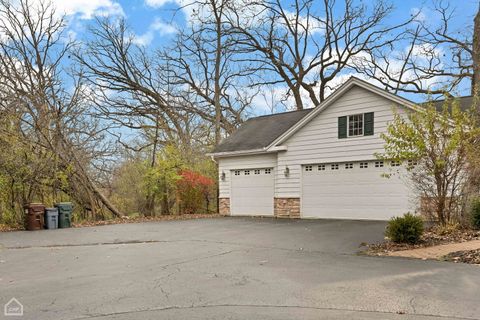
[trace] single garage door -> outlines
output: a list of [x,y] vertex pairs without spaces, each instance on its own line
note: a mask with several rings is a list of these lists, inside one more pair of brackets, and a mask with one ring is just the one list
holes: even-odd
[[319,164],[302,166],[302,216],[306,217],[323,218],[356,219],[387,220],[394,216],[402,215],[410,210],[408,186],[398,173],[386,178],[385,176],[392,173],[398,172],[405,169],[399,163],[387,161],[364,161],[365,162]]
[[231,173],[231,215],[273,215],[274,187],[274,174],[272,168],[261,168],[257,169],[251,169],[233,170]]

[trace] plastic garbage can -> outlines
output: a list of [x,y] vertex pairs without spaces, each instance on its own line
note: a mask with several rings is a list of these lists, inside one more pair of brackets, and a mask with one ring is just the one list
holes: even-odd
[[70,228],[71,226],[71,217],[73,209],[73,204],[70,202],[61,202],[63,203],[58,203],[54,206],[58,209],[58,227],[61,228]]
[[43,230],[44,220],[45,205],[38,203],[30,203],[24,207],[25,213],[25,220],[26,218],[25,225],[26,229],[30,231],[39,230]]
[[58,209],[56,208],[46,208],[45,211],[45,218],[44,216],[45,224],[45,228],[48,229],[57,229],[58,227]]

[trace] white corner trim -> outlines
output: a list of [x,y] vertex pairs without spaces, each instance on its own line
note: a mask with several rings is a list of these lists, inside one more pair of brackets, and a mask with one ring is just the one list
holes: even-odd
[[396,95],[381,89],[376,86],[365,81],[352,76],[339,88],[328,97],[312,111],[271,143],[267,148],[268,149],[274,148],[285,141],[301,128],[304,126],[325,109],[344,94],[347,91],[355,85],[377,94],[414,111],[421,111],[415,103]]

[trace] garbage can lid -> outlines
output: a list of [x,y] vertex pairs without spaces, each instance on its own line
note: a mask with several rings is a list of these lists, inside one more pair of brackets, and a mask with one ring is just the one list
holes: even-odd
[[38,209],[42,210],[45,209],[45,205],[41,203],[30,203],[24,206],[25,209]]
[[59,202],[61,203],[57,203],[56,202],[55,207],[73,207],[73,203],[71,202]]

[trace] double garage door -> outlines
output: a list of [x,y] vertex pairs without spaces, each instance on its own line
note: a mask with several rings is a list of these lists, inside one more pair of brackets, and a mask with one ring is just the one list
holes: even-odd
[[231,215],[250,215],[255,216],[259,215],[268,216],[273,216],[274,182],[274,173],[272,168],[260,168],[256,169],[233,170],[231,173]]
[[409,208],[409,194],[407,185],[396,172],[404,170],[399,163],[383,161],[364,161],[366,162],[339,163],[308,165],[302,166],[302,191],[301,204],[303,217],[322,218],[355,219],[387,220],[394,216],[400,215],[407,212]]
[[[308,218],[351,219],[386,220],[392,217],[408,212],[410,208],[408,187],[403,179],[396,173],[405,169],[397,163],[378,161],[365,161],[363,162],[315,164],[302,166],[301,191],[301,216]],[[232,215],[257,215],[272,216],[274,212],[274,173],[272,168],[232,170],[231,174],[231,193],[230,202]]]

